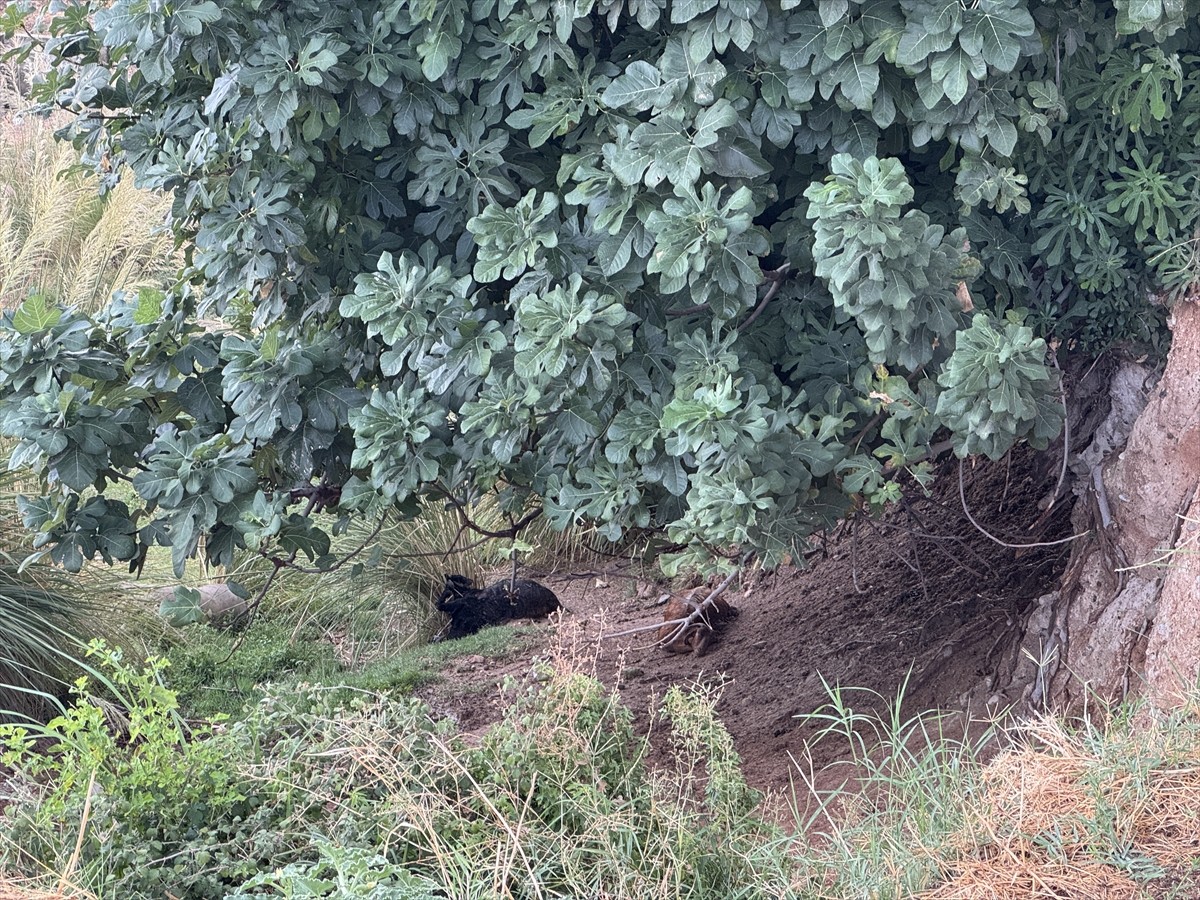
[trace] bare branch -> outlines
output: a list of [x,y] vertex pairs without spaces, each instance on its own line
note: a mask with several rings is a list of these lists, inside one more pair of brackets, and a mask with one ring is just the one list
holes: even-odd
[[[694,624],[703,620],[707,612],[714,607],[716,599],[722,595],[742,572],[742,566],[728,575],[704,600],[694,604],[695,608],[687,617],[637,627],[619,632],[601,635],[601,638],[615,638],[662,628],[666,625],[674,625],[678,626],[667,637],[659,641],[660,645],[665,646],[678,637]],[[746,554],[743,561],[748,561],[753,554]]]
[[959,491],[962,508],[968,520],[980,533],[998,545],[1011,549],[1016,549],[1058,546],[1093,534],[1090,530],[1061,539],[1048,542],[1033,542],[1018,544],[1006,542],[996,537],[986,530],[973,516],[967,504],[964,483],[964,470],[963,461],[959,460]]
[[738,326],[740,332],[748,329],[759,317],[770,302],[779,292],[791,268],[790,263],[786,263],[769,273],[767,277],[772,284],[758,305],[742,324]]

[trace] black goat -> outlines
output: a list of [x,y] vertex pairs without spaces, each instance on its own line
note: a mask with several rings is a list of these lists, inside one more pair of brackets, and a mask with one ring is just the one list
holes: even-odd
[[453,639],[472,634],[487,626],[519,618],[535,618],[547,616],[560,608],[561,604],[555,594],[543,585],[528,580],[502,581],[481,590],[475,588],[470,578],[456,574],[446,575],[445,586],[436,603],[438,610],[449,615],[451,622],[445,638]]

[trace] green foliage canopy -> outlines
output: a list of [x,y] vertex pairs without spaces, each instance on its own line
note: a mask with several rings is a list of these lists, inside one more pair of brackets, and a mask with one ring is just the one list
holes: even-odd
[[[1190,282],[1200,172],[1200,27],[1184,3],[993,0],[297,0],[63,2],[46,46],[58,63],[41,88],[44,100],[78,114],[68,131],[102,172],[174,193],[173,220],[188,262],[174,291],[120,296],[93,318],[31,299],[7,318],[0,353],[0,431],[19,440],[15,461],[40,473],[45,495],[25,502],[25,517],[54,558],[73,569],[92,557],[138,560],[151,544],[171,544],[179,570],[200,546],[219,564],[243,547],[328,563],[329,538],[309,512],[369,515],[435,498],[464,510],[492,490],[515,521],[539,505],[557,528],[590,521],[609,540],[649,529],[675,546],[674,565],[752,549],[776,565],[860,498],[875,505],[898,496],[897,473],[921,470],[935,437],[949,437],[957,453],[1003,454],[1019,439],[1042,448],[1059,431],[1059,388],[1042,339],[1052,333],[1093,346],[1129,333],[1145,313],[1144,296]],[[136,508],[106,496],[106,486],[131,478]],[[21,13],[10,5],[5,33],[17,29]],[[956,297],[970,285],[973,319]]]

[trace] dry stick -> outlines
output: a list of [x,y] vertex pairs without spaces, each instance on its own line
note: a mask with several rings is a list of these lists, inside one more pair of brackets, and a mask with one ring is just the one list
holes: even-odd
[[927,580],[924,575],[920,561],[920,553],[915,536],[911,530],[908,534],[910,546],[913,554],[913,560],[916,572],[919,578],[923,593],[924,600],[928,602],[930,597]]
[[615,638],[661,628],[675,623],[676,627],[669,636],[659,641],[659,645],[665,645],[676,639],[692,625],[704,619],[705,614],[714,604],[716,599],[724,593],[741,572],[740,568],[732,572],[702,601],[695,605],[695,609],[686,617],[680,619],[643,626],[601,636],[603,638]]
[[875,534],[879,535],[884,545],[899,562],[915,574],[920,575],[919,563],[915,565],[903,557],[895,548],[891,546],[891,542],[885,540],[873,523],[869,518],[864,516],[862,520]]
[[1058,481],[1047,508],[1046,513],[1052,510],[1058,499],[1067,475],[1071,433],[1069,413],[1067,403],[1066,388],[1061,371],[1059,367],[1055,353],[1051,357],[1053,365],[1060,373],[1060,398],[1064,413],[1063,450],[1063,457]]
[[[791,269],[790,263],[786,263],[779,268],[766,273],[766,277],[772,284],[761,301],[745,322],[738,326],[739,330],[743,330],[748,327],[756,320],[767,305],[778,293],[787,274]],[[708,311],[711,307],[707,304],[698,304],[693,306],[677,309],[667,310],[665,314],[670,317],[682,317]]]
[[741,573],[741,567],[730,573],[720,585],[715,589],[701,602],[695,605],[694,610],[673,629],[670,634],[659,640],[659,645],[665,647],[681,637],[695,624],[702,621],[706,621],[706,612],[713,608],[717,599],[732,583]]
[[852,584],[856,593],[860,595],[868,593],[860,587],[858,581],[858,566],[857,562],[858,550],[858,528],[859,514],[852,518],[851,533],[852,539],[851,546]]
[[1097,463],[1091,470],[1092,479],[1097,501],[1098,508],[1101,519],[1101,527],[1106,530],[1112,525],[1112,516],[1103,479],[1101,464]]
[[[929,542],[955,565],[962,567],[982,581],[986,576],[976,570],[942,546],[942,543],[955,543],[993,574],[996,569],[986,558],[969,546],[966,541],[956,535],[943,535],[932,532],[921,516],[908,501],[902,499],[902,507],[911,521],[917,523],[915,528],[910,526],[909,531],[916,537]],[[879,526],[895,528],[901,527],[880,521]]]
[[97,771],[94,767],[90,774],[85,799],[84,807],[80,817],[80,822],[75,845],[72,854],[60,876],[57,893],[65,896],[65,891],[69,879],[73,878],[80,859],[85,832],[88,826]]
[[635,627],[618,632],[599,635],[601,639],[608,639],[622,637],[659,629],[667,625],[681,625],[689,620],[687,618],[681,618]]
[[1058,546],[1092,534],[1090,530],[1061,539],[1049,542],[1033,542],[1020,544],[1008,543],[996,537],[987,531],[973,516],[967,504],[964,485],[964,470],[963,461],[959,460],[959,490],[961,505],[966,516],[972,525],[983,535],[998,545],[1012,549],[1017,549]]

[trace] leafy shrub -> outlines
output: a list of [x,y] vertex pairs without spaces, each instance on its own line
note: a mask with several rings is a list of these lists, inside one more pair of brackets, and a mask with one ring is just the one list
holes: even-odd
[[250,900],[283,896],[295,900],[314,900],[321,898],[367,897],[371,900],[438,900],[445,895],[437,891],[437,884],[424,877],[415,875],[390,863],[382,855],[358,848],[344,848],[319,838],[314,841],[319,855],[318,862],[304,864],[294,863],[279,869],[261,873],[227,896],[224,900]]
[[[192,246],[184,281],[165,297],[120,298],[102,315],[55,314],[35,302],[2,324],[12,348],[0,371],[0,410],[45,490],[26,521],[71,565],[100,551],[131,560],[169,533],[178,569],[202,550],[223,566],[248,547],[282,564],[304,554],[317,570],[329,562],[332,524],[445,504],[458,513],[500,509],[505,538],[540,513],[559,531],[585,522],[610,541],[652,534],[680,551],[674,565],[718,566],[742,547],[770,567],[795,559],[812,536],[860,504],[896,500],[904,470],[925,460],[938,432],[1012,430],[997,441],[958,432],[957,448],[1044,436],[1026,415],[977,418],[938,404],[946,359],[970,367],[977,345],[955,346],[968,310],[1001,323],[1004,312],[1026,308],[1031,325],[1092,346],[1154,318],[1130,313],[1153,292],[1182,293],[1195,279],[1200,21],[1183,2],[1063,4],[1034,0],[939,3],[861,0],[599,0],[579,3],[206,0],[82,2],[66,6],[45,49],[59,66],[40,99],[78,111],[70,132],[110,183],[126,168],[145,183],[174,192],[173,227]],[[52,420],[37,386],[70,381],[54,456],[35,450]],[[1047,378],[1010,378],[1025,412],[1055,393]],[[127,478],[137,483],[138,503],[113,503],[97,497]],[[15,3],[0,18],[6,36],[23,26]],[[80,343],[80,359],[53,353],[66,334]],[[224,334],[194,324],[205,315],[222,316]],[[1032,342],[1019,349],[1025,365],[1039,364]]]
[[1032,447],[1043,450],[1062,427],[1062,407],[1052,395],[1059,382],[1057,374],[1044,363],[1046,345],[1043,339],[1034,337],[1032,331],[1018,322],[1010,321],[1001,326],[988,317],[976,315],[969,328],[960,332],[957,345],[938,380],[945,390],[938,399],[937,414],[955,427],[954,445],[959,456],[981,453],[998,460],[1012,447],[1018,435],[1024,435]]
[[35,876],[47,870],[65,871],[78,842],[82,882],[111,896],[167,896],[168,891],[196,898],[222,898],[227,883],[250,876],[283,849],[269,826],[278,815],[261,784],[245,774],[256,750],[245,734],[209,726],[187,728],[178,715],[175,695],[163,685],[164,660],[152,659],[140,671],[124,662],[120,653],[96,643],[89,652],[124,698],[125,732],[114,733],[108,717],[113,705],[96,700],[85,677],[75,683],[76,702],[62,715],[38,730],[0,725],[4,762],[24,775],[24,794],[4,812],[4,839],[0,846],[0,869]]
[[207,718],[222,714],[240,717],[247,705],[254,705],[263,695],[263,685],[269,682],[305,680],[309,681],[333,678],[340,670],[331,645],[319,639],[312,628],[295,629],[290,622],[260,618],[244,632],[222,631],[202,625],[192,626],[182,630],[181,639],[165,650],[170,666],[168,680],[187,716]]

